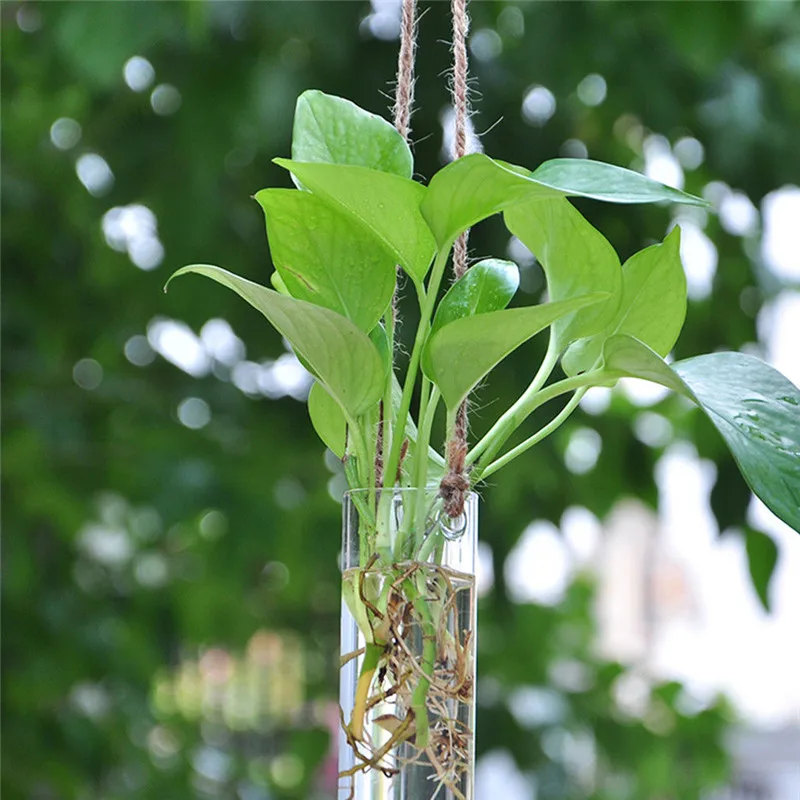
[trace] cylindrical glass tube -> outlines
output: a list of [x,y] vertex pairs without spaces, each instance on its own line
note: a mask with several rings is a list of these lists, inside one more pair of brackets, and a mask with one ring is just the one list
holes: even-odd
[[444,512],[436,490],[398,489],[390,490],[355,490],[345,494],[343,518],[340,708],[338,800],[473,800],[474,767],[475,649],[476,615],[475,574],[477,539],[477,495],[469,495],[462,517],[451,519]]

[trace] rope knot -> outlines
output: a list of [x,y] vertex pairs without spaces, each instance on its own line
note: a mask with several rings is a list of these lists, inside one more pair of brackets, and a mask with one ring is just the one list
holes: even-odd
[[440,495],[444,500],[444,508],[449,517],[456,518],[463,513],[467,495],[470,489],[469,471],[465,463],[468,450],[467,441],[467,407],[466,400],[460,407],[457,414],[452,438],[447,445],[447,459],[448,471],[440,483]]
[[451,470],[441,480],[439,492],[444,501],[444,512],[452,519],[459,517],[463,512],[470,486],[470,482],[467,476],[463,473],[457,473]]

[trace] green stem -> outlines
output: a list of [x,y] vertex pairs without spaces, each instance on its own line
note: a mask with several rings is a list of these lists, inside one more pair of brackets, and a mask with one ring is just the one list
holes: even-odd
[[423,492],[427,486],[430,441],[432,428],[436,412],[441,396],[440,390],[426,378],[423,378],[423,389],[430,389],[429,393],[423,391],[425,403],[420,405],[420,426],[418,430],[416,450],[416,487]]
[[394,484],[398,466],[403,437],[402,432],[405,431],[415,383],[423,348],[426,342],[436,299],[450,250],[449,245],[438,252],[435,259],[427,292],[419,295],[423,299],[420,319],[403,388],[395,429],[401,433],[392,442],[389,458],[386,464],[384,479],[384,488],[391,488]]
[[548,401],[566,393],[594,385],[602,385],[603,370],[597,370],[556,382],[529,396],[525,397],[525,403],[517,402],[510,410],[514,412],[503,414],[504,426],[496,432],[491,443],[485,449],[476,472],[481,477],[485,477],[485,470],[507,439],[533,411]]
[[[393,311],[391,307],[384,315],[386,329],[388,333],[389,349],[391,358],[389,371],[387,377],[383,400],[382,454],[383,464],[385,469],[387,455],[391,447],[393,430],[393,411],[392,390],[394,374],[395,334],[395,324]],[[382,485],[386,482],[382,480]]]
[[557,416],[536,433],[488,465],[479,474],[478,478],[483,480],[504,466],[555,431],[573,412],[589,387],[583,387],[577,391]]
[[350,488],[367,488],[370,484],[370,476],[375,465],[370,463],[367,446],[362,428],[358,421],[348,416],[347,422],[348,450],[356,456],[357,471],[356,476],[356,483],[352,482],[350,474],[348,480]]
[[473,464],[485,450],[491,449],[495,454],[524,418],[517,421],[518,412],[534,397],[550,376],[558,361],[559,353],[555,338],[551,336],[545,356],[536,374],[530,384],[521,396],[497,421],[487,433],[468,454],[466,460],[467,465]]
[[385,650],[385,646],[367,643],[358,681],[350,726],[350,731],[354,739],[361,741],[364,737],[364,725],[366,714],[366,707],[373,676],[381,657]]
[[[427,461],[422,458],[423,447],[427,451],[427,440],[423,424],[428,417],[428,403],[430,398],[432,385],[430,380],[423,376],[421,384],[419,414],[420,425],[418,429],[414,468],[412,472],[413,485],[418,489],[413,494],[413,501],[414,512],[409,516],[408,523],[415,519],[416,540],[421,536],[420,531],[425,529],[426,514],[425,489],[427,470]],[[411,524],[405,527],[406,536],[410,534]]]
[[437,640],[436,630],[430,610],[426,602],[424,579],[419,575],[417,579],[423,586],[417,586],[414,604],[421,618],[423,639],[422,658],[420,666],[425,677],[421,676],[412,694],[411,705],[414,711],[414,720],[416,728],[415,746],[421,750],[425,749],[429,742],[429,720],[427,710],[427,697],[430,686],[430,679],[433,675],[437,650]]
[[[435,548],[438,548],[439,541],[441,538],[441,532],[435,528],[428,537],[421,542],[421,546],[419,546],[415,560],[421,562],[426,562]],[[435,563],[440,564],[440,559],[435,559]]]

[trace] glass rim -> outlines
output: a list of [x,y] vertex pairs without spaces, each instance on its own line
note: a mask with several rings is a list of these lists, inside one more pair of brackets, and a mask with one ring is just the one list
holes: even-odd
[[[361,496],[366,493],[390,493],[394,494],[405,493],[422,493],[427,494],[436,492],[437,494],[440,488],[438,484],[430,484],[424,490],[417,487],[401,487],[379,488],[365,488],[347,489],[343,494],[343,499],[355,495]],[[470,490],[466,495],[466,500],[479,499],[479,495],[475,490]]]

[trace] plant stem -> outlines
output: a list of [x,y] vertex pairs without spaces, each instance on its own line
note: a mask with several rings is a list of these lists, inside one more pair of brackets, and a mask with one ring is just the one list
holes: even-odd
[[[350,488],[364,487],[368,487],[369,483],[369,475],[372,469],[368,455],[368,450],[361,426],[357,420],[347,416],[347,428],[348,446],[352,444],[352,450],[356,457],[358,482],[354,484],[350,483]],[[369,471],[366,474],[362,471],[365,469]]]
[[423,492],[427,486],[427,481],[429,458],[429,451],[432,428],[436,412],[441,396],[440,390],[426,378],[423,378],[423,389],[430,389],[429,393],[425,392],[425,404],[420,406],[420,426],[418,430],[416,454],[417,461],[416,480],[416,487]]
[[485,467],[479,474],[478,479],[486,478],[504,466],[555,431],[573,412],[589,387],[583,387],[577,391],[557,416],[536,433]]
[[503,414],[486,434],[466,456],[466,465],[473,463],[487,448],[496,453],[508,437],[523,420],[524,416],[517,421],[517,414],[543,386],[556,366],[559,355],[555,337],[551,336],[545,356],[536,374],[528,387],[516,402]]
[[537,392],[531,394],[527,393],[502,416],[503,427],[494,426],[490,434],[494,431],[491,442],[485,446],[483,454],[480,459],[475,480],[485,476],[485,470],[499,450],[508,438],[530,414],[540,406],[552,399],[568,392],[594,385],[602,385],[603,370],[596,370],[556,382]]
[[396,422],[396,430],[401,432],[392,442],[389,458],[385,466],[384,487],[389,488],[394,486],[403,438],[402,432],[405,431],[417,373],[423,349],[426,343],[435,302],[450,250],[449,246],[438,251],[435,259],[427,292],[424,296],[419,323],[409,363]]
[[415,745],[421,750],[428,746],[429,736],[429,720],[427,710],[427,697],[430,686],[430,679],[433,675],[437,649],[437,636],[431,613],[425,598],[425,589],[424,578],[418,575],[417,582],[423,584],[416,587],[414,604],[421,618],[421,623],[423,642],[421,668],[426,677],[420,677],[418,682],[412,694],[411,705],[414,711],[414,719],[416,727]]
[[364,724],[366,713],[366,706],[372,679],[381,656],[385,649],[382,645],[367,643],[358,681],[350,726],[350,731],[354,739],[361,741],[364,735]]
[[[385,470],[386,458],[391,446],[393,430],[393,420],[394,412],[392,398],[392,390],[394,374],[395,352],[395,324],[393,308],[391,307],[384,314],[385,325],[388,336],[390,359],[390,365],[383,397],[383,420],[381,440],[382,444],[381,460]],[[381,486],[385,482],[381,478]]]

